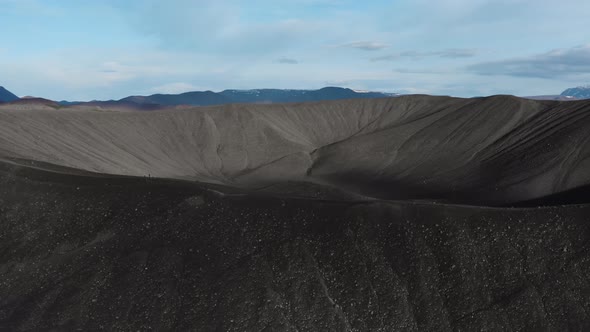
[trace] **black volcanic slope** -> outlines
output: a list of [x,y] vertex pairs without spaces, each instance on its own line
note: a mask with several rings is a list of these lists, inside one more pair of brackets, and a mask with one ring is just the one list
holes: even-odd
[[[146,112],[91,111],[80,109],[0,109],[0,331],[62,330],[265,331],[581,331],[590,330],[590,174],[588,170],[590,101],[534,101],[505,96],[469,99],[417,96],[399,98],[276,105],[245,105]],[[519,208],[487,207],[483,205],[523,206]]]
[[158,180],[57,174],[26,167],[1,164],[0,181],[0,329],[15,331],[44,330],[119,330],[324,331],[367,330],[440,331],[513,330],[536,331],[582,331],[590,328],[590,267],[588,205],[526,209],[497,209],[412,203],[325,201],[248,196],[223,197],[196,184]]
[[397,98],[268,105],[237,105],[148,112],[85,111],[74,109],[0,110],[0,156],[38,161],[101,173],[197,180],[248,189],[277,188],[284,182],[301,182],[331,186],[354,194],[383,199],[423,199],[483,205],[506,204],[543,197],[590,184],[590,134],[590,101],[535,101],[506,96],[467,99],[421,96],[406,96]]
[[15,100],[10,102],[0,103],[0,112],[7,111],[18,112],[34,110],[37,111],[56,110],[61,108],[62,106],[56,102],[49,100],[41,98],[36,98],[32,97],[30,98],[23,98]]

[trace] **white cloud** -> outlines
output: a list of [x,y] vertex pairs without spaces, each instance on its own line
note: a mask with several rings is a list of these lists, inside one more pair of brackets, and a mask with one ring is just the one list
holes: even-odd
[[351,85],[354,82],[351,80],[335,80],[331,81],[327,81],[324,83],[328,86],[346,87]]
[[283,64],[297,64],[299,63],[298,60],[290,58],[284,57],[282,57],[278,59],[277,62]]
[[430,51],[426,52],[422,51],[406,51],[372,58],[371,61],[375,62],[380,61],[393,61],[402,58],[420,59],[428,57],[450,58],[452,59],[473,57],[477,55],[478,51],[474,49],[449,49],[441,51]]
[[[563,90],[571,82],[577,86],[590,69],[583,64],[585,60],[574,56],[569,46],[588,42],[585,34],[590,1],[568,0],[558,3],[547,0],[412,0],[366,2],[361,5],[350,0],[254,0],[248,3],[238,0],[187,0],[105,1],[98,5],[51,2],[39,0],[0,0],[1,17],[6,29],[20,32],[8,36],[7,49],[0,53],[0,71],[4,85],[26,94],[73,99],[122,97],[126,95],[159,92],[177,93],[183,90],[222,90],[228,88],[292,87],[305,88],[321,87],[328,82],[341,82],[354,88],[388,90],[409,87],[435,93],[461,95],[503,92],[534,94]],[[43,24],[45,8],[50,12],[65,12],[72,20],[61,19],[59,25]],[[38,31],[47,32],[48,38],[35,39]],[[109,16],[109,26],[97,24]],[[552,48],[560,48],[553,52],[543,52]],[[551,77],[552,82],[537,77]]]
[[0,5],[2,8],[2,10],[12,14],[26,15],[31,16],[61,16],[64,12],[57,7],[42,2],[38,0],[0,0]]
[[246,15],[244,5],[236,1],[222,1],[204,0],[198,1],[180,0],[160,1],[150,0],[135,7],[130,13],[135,26],[141,32],[156,39],[160,43],[162,48],[186,50],[197,52],[232,54],[239,56],[267,54],[290,48],[295,44],[307,40],[309,36],[324,31],[329,31],[322,20],[302,19],[295,17],[277,18],[270,20],[264,20],[254,19]]
[[383,43],[372,41],[354,41],[356,42],[351,42],[339,45],[337,46],[339,47],[348,48],[352,48],[367,51],[375,51],[384,49],[390,46],[388,45]]
[[564,49],[555,49],[548,52],[526,57],[513,58],[479,63],[467,67],[467,71],[482,75],[501,75],[521,77],[529,77],[553,79],[565,77],[580,76],[590,76],[590,44]]
[[154,87],[149,90],[150,93],[157,94],[159,93],[164,94],[178,94],[186,92],[208,90],[201,87],[196,86],[189,83],[179,82],[170,83]]

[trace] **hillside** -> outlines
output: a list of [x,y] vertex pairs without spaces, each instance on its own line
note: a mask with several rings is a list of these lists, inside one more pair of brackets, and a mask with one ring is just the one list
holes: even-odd
[[281,183],[294,181],[333,187],[356,195],[385,199],[424,199],[476,204],[505,204],[542,197],[590,184],[588,134],[590,101],[536,101],[507,96],[465,99],[416,95],[391,98],[275,105],[237,105],[148,112],[112,112],[65,109],[53,111],[0,111],[0,156],[39,161],[101,173],[197,180],[255,190],[268,187],[279,188]]
[[303,102],[348,99],[371,98],[379,98],[388,97],[393,94],[389,94],[376,92],[357,92],[347,88],[329,87],[316,90],[295,90],[273,89],[239,90],[225,90],[221,92],[203,91],[188,92],[179,94],[156,94],[148,96],[132,96],[121,99],[120,102],[130,102],[140,104],[157,104],[167,106],[185,105],[204,106],[219,105],[237,103],[280,103]]
[[6,89],[4,87],[0,86],[0,102],[9,102],[14,101],[19,99],[19,97],[18,97]]
[[569,88],[562,92],[560,96],[567,96],[579,99],[590,99],[590,86],[578,86],[580,87],[573,88]]
[[82,106],[55,108],[34,104],[7,104],[0,108],[0,318],[0,331],[56,330],[385,331],[478,331],[487,329],[530,331],[584,331],[590,329],[590,250],[589,101],[541,101],[502,96],[467,99],[425,96],[263,105],[248,104],[178,108],[140,112]]
[[590,259],[588,248],[590,206],[563,206],[528,209],[491,209],[422,203],[334,201],[247,196],[225,197],[202,185],[164,180],[114,177],[55,169],[50,171],[0,162],[0,301],[0,329],[5,331],[68,330],[337,331],[478,331],[487,329],[537,331],[582,331],[590,329],[589,279]]
[[20,111],[29,110],[34,110],[38,111],[45,110],[53,110],[61,108],[61,106],[59,103],[46,99],[42,98],[30,97],[25,98],[21,98],[13,101],[0,104],[0,110]]

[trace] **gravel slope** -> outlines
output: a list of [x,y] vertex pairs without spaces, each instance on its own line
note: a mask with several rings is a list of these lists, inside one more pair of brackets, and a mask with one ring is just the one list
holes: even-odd
[[195,184],[149,179],[60,174],[0,163],[0,331],[76,330],[171,331],[585,331],[590,330],[590,295],[589,205],[518,209],[467,207],[420,203],[322,201],[249,196],[221,197]]
[[[533,101],[506,96],[471,99],[418,96],[389,99],[278,105],[243,105],[144,112],[24,107],[0,110],[0,331],[68,330],[255,331],[590,331],[590,235],[588,114],[590,102]],[[483,207],[496,204],[521,205],[533,208]]]
[[238,105],[143,112],[92,111],[85,109],[0,110],[0,156],[40,161],[101,173],[197,180],[248,188],[259,188],[287,181],[304,181],[330,185],[367,196],[389,199],[432,199],[479,204],[499,204],[535,198],[590,184],[588,130],[590,123],[590,101],[563,102],[530,100],[507,96],[467,99],[425,96],[404,96],[399,98],[274,105]]

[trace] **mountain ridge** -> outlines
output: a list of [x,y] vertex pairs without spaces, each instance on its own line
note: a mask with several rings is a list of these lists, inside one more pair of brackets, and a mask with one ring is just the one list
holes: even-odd
[[138,105],[151,105],[174,106],[188,105],[191,106],[211,106],[227,104],[246,103],[262,104],[275,103],[306,102],[315,101],[349,99],[382,98],[387,97],[398,96],[398,94],[390,93],[366,91],[356,91],[348,88],[334,87],[326,87],[316,90],[280,89],[254,89],[246,90],[228,89],[218,92],[208,91],[192,91],[176,94],[169,94],[159,93],[146,96],[138,95],[129,96],[118,100],[83,102],[77,102],[61,101],[60,104],[65,105],[86,105],[91,104],[100,105],[104,105],[120,103],[132,103]]
[[0,86],[0,102],[11,102],[19,99],[20,98],[2,86]]
[[561,93],[561,96],[574,97],[572,98],[582,99],[586,99],[590,98],[590,85],[586,85],[584,86],[580,86],[573,88],[569,88],[565,90]]
[[[60,106],[68,106],[83,105],[101,107],[126,107],[138,110],[153,110],[161,107],[188,106],[210,106],[241,103],[248,104],[290,103],[297,102],[325,101],[347,99],[384,98],[400,96],[404,94],[374,91],[358,90],[348,88],[328,86],[317,90],[309,89],[276,89],[272,88],[254,89],[227,89],[217,92],[209,90],[201,91],[190,91],[176,94],[158,93],[147,95],[133,95],[118,99],[82,101],[70,101],[66,100],[56,101]],[[533,95],[520,97],[526,99],[567,101],[583,99],[590,99],[590,85],[581,85],[576,87],[565,89],[561,94],[549,95]],[[20,98],[0,85],[0,101],[5,103],[27,98]]]

